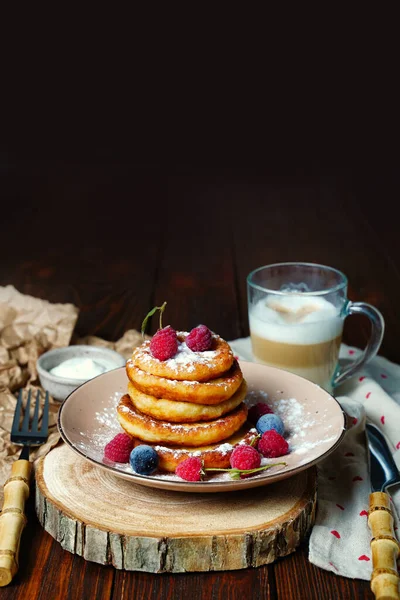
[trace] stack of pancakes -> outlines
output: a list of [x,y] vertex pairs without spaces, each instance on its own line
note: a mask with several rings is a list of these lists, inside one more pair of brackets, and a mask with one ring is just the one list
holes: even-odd
[[143,443],[154,446],[159,456],[159,470],[174,472],[178,463],[190,456],[199,456],[204,462],[205,467],[228,468],[230,456],[235,445],[243,441],[250,443],[258,433],[247,422],[247,408],[244,402],[247,386],[239,365],[228,343],[213,332],[211,350],[199,352],[192,351],[185,345],[186,332],[178,332],[178,353],[172,358],[162,362],[151,355],[149,339],[134,350],[132,356],[126,363],[126,369],[129,380],[128,391],[120,400],[117,411],[119,421],[123,429],[134,438],[136,445]]

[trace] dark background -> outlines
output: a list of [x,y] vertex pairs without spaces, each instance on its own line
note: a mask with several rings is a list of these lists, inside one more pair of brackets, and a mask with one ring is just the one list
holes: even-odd
[[[137,31],[142,24],[144,38],[151,22],[136,21],[130,33],[93,28],[82,53],[74,36],[60,53],[55,30],[51,45],[37,39],[12,56],[10,79],[3,78],[5,110],[0,134],[1,284],[13,283],[21,291],[56,301],[72,301],[83,310],[76,331],[114,338],[124,332],[111,317],[103,314],[107,302],[113,315],[130,302],[132,313],[124,324],[138,329],[146,309],[166,299],[160,294],[179,295],[179,287],[192,296],[193,320],[199,320],[210,286],[205,279],[223,282],[230,255],[244,256],[236,284],[243,299],[245,274],[261,264],[290,260],[328,263],[345,271],[350,281],[350,298],[370,301],[385,309],[385,297],[398,287],[398,241],[399,155],[395,41],[389,29],[391,19],[376,15],[374,27],[364,21],[365,15],[336,14],[309,21],[303,30],[297,15],[291,12],[274,36],[275,20],[245,19],[241,27],[225,20],[222,31],[216,14],[202,31],[202,14],[179,31],[184,40],[169,29],[154,43],[163,17],[160,13],[145,46]],[[228,338],[249,334],[243,300],[235,326],[227,318],[223,333]],[[149,278],[162,284],[151,291],[136,306],[136,290]],[[368,268],[372,259],[379,282],[370,286]],[[105,299],[93,305],[92,296]],[[361,345],[363,340],[357,336],[352,341]]]
[[[33,7],[35,21],[20,7],[16,30],[2,57],[0,142],[0,285],[13,284],[20,292],[58,302],[73,302],[80,311],[75,333],[117,340],[129,327],[138,329],[147,310],[167,300],[166,322],[184,331],[202,322],[228,340],[248,335],[245,275],[262,264],[294,260],[324,263],[343,270],[349,278],[349,299],[371,302],[383,312],[387,326],[380,354],[400,364],[398,308],[400,304],[398,59],[396,19],[387,7],[367,13],[366,7],[328,7],[324,15],[321,9],[284,6],[282,17],[246,12],[230,4],[217,15],[217,7],[192,7],[194,12],[151,6],[151,15],[114,15],[108,6],[103,16],[99,5],[86,21],[83,10],[64,9],[64,15],[46,14],[41,21],[38,4]],[[251,589],[254,598],[372,598],[369,583],[341,578],[309,564],[306,545],[288,558],[260,570],[159,577],[115,571],[67,554],[30,518],[31,550],[24,544],[18,584],[9,590],[9,597],[48,597],[85,597],[108,598],[125,594],[143,597],[241,597]],[[346,320],[344,342],[363,348],[370,332],[367,319],[352,317]],[[11,30],[10,21],[3,17],[4,30]],[[158,326],[153,318],[150,333]]]

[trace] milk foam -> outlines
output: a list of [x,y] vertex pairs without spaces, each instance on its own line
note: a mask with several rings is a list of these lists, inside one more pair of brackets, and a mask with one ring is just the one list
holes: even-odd
[[343,320],[339,315],[339,309],[323,298],[306,296],[293,293],[282,297],[270,295],[261,300],[250,309],[249,320],[251,332],[259,337],[273,341],[294,344],[315,344],[329,341],[341,335],[343,327]]

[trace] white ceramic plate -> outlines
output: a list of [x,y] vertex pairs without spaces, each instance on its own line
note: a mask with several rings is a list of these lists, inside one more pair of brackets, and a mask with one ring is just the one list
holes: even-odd
[[249,393],[246,400],[250,405],[260,401],[267,401],[276,413],[282,417],[286,431],[285,436],[289,444],[290,451],[288,455],[275,459],[263,459],[263,463],[286,461],[286,466],[277,466],[244,479],[232,480],[227,473],[209,474],[204,482],[186,482],[172,474],[155,474],[151,476],[141,476],[132,471],[130,465],[106,464],[103,460],[104,445],[122,430],[116,417],[116,407],[121,396],[126,393],[128,380],[124,367],[103,374],[85,383],[71,393],[59,409],[58,425],[61,436],[73,451],[99,467],[138,484],[156,488],[193,492],[209,492],[232,491],[265,485],[284,479],[312,466],[328,456],[341,443],[345,430],[345,415],[336,399],[321,388],[305,379],[285,371],[255,363],[242,361],[240,365],[249,388]]

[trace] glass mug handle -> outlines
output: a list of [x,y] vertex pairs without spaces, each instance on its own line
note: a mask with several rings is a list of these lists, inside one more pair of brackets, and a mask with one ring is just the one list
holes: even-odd
[[385,325],[382,314],[374,307],[368,303],[360,302],[351,302],[349,301],[345,309],[344,316],[346,317],[352,314],[362,314],[368,317],[371,322],[371,335],[363,352],[359,358],[348,366],[341,369],[335,376],[332,383],[333,387],[336,387],[351,377],[363,366],[378,353],[383,338]]

